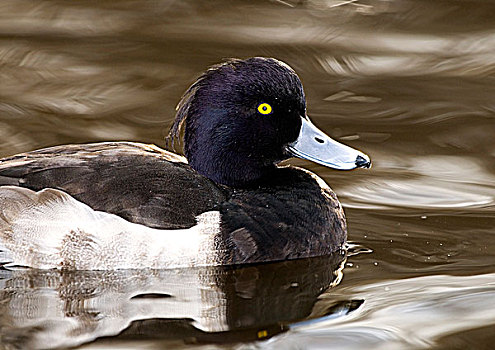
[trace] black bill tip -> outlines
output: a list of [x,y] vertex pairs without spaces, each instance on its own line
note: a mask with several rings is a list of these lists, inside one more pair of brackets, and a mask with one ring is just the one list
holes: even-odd
[[363,168],[370,168],[371,166],[371,161],[368,159],[360,155],[358,155],[355,162],[356,166],[356,167]]

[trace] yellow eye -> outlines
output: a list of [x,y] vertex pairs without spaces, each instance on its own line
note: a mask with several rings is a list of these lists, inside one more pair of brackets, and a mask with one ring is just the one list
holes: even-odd
[[268,115],[268,114],[272,113],[272,107],[267,103],[261,103],[258,107],[258,112],[264,115]]

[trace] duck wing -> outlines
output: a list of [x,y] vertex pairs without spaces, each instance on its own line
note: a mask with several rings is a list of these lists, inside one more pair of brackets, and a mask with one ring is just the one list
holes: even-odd
[[191,227],[196,224],[196,217],[202,213],[214,209],[228,197],[227,191],[192,169],[183,157],[166,151],[155,146],[129,142],[106,142],[90,144],[57,146],[17,155],[0,160],[0,185],[20,186],[38,191],[48,187],[64,191],[93,209],[117,215],[131,222],[145,225],[149,227],[165,229]]

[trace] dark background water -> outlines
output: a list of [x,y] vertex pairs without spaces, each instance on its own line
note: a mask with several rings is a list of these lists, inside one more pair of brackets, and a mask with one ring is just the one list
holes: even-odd
[[[2,272],[1,280],[0,348],[72,346],[108,336],[83,348],[124,346],[156,348],[213,347],[241,348],[386,349],[434,348],[439,349],[492,349],[495,338],[495,3],[490,1],[412,1],[390,0],[350,1],[315,0],[311,1],[48,1],[0,0],[0,157],[51,145],[108,140],[133,140],[162,145],[181,94],[205,68],[230,57],[270,56],[285,61],[299,73],[305,87],[310,117],[326,133],[371,155],[374,168],[341,173],[301,160],[290,160],[321,175],[337,193],[347,212],[351,249],[342,272],[338,259],[231,271],[223,269],[161,272],[130,272],[85,275],[27,271]],[[118,338],[109,338],[126,329]]]

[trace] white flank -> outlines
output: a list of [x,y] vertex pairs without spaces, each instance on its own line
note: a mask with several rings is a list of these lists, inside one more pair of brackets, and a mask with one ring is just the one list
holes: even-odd
[[66,193],[55,189],[47,189],[37,192],[23,188],[3,185],[0,189],[0,251],[0,258],[8,259],[10,264],[45,269],[55,268],[89,270],[101,270],[147,268],[169,268],[214,265],[218,264],[214,250],[214,236],[219,231],[220,221],[220,213],[216,211],[204,213],[197,217],[197,225],[188,229],[160,230],[129,222],[115,215],[95,210],[75,199]]

